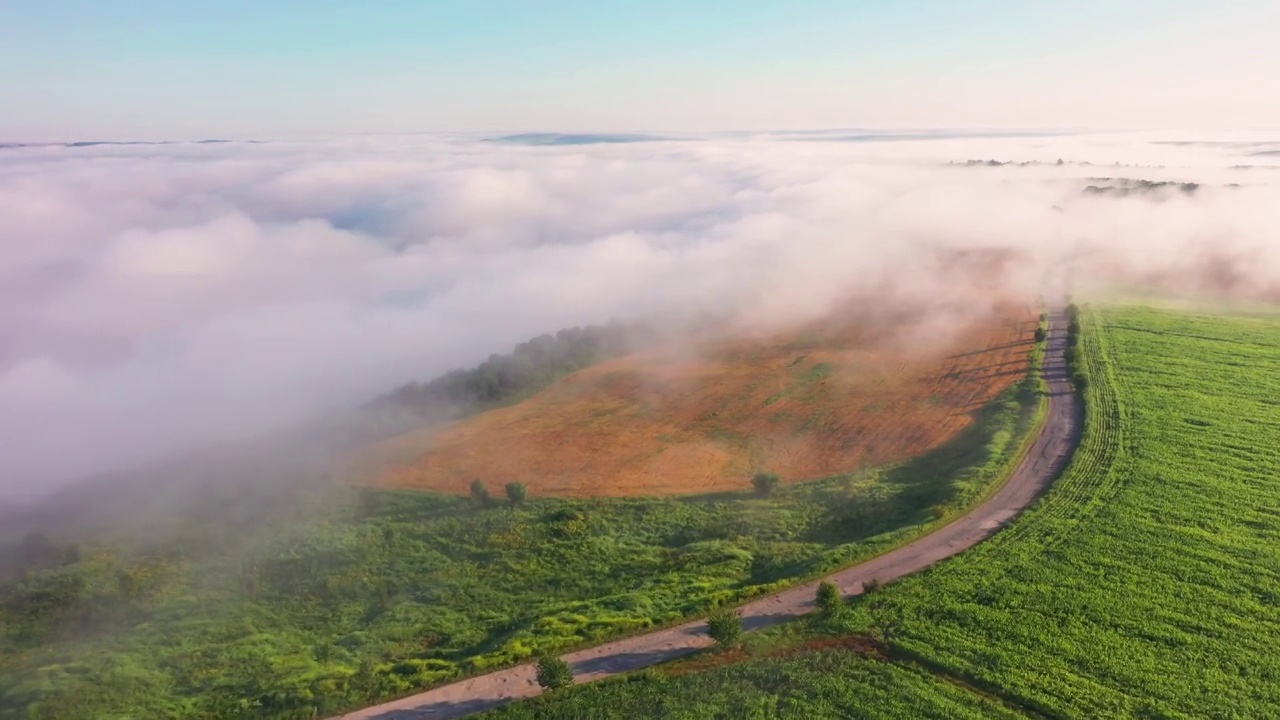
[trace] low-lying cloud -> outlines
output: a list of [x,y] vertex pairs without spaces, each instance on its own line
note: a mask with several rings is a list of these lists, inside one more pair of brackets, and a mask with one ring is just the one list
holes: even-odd
[[[2,147],[0,155],[0,491],[24,496],[84,473],[119,467],[211,441],[248,437],[482,359],[536,333],[617,318],[731,313],[756,322],[816,318],[844,296],[873,287],[914,298],[949,292],[956,282],[955,250],[998,250],[1017,260],[1002,265],[1000,283],[1032,296],[1069,257],[1078,283],[1157,282],[1185,291],[1210,290],[1280,297],[1280,162],[1267,157],[1277,137],[897,135],[885,143],[858,131],[804,137],[757,135],[528,146],[467,137],[417,136],[270,142]],[[1134,186],[1124,179],[1200,184],[1194,192],[1083,193],[1085,186]],[[973,158],[1010,164],[965,166]]]

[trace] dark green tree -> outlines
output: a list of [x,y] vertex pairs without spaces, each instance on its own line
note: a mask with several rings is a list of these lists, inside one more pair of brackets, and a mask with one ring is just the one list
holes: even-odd
[[527,497],[527,488],[523,483],[515,482],[505,484],[505,492],[508,499],[512,505],[518,505],[523,503]]
[[737,646],[741,641],[744,630],[741,618],[733,608],[721,607],[712,611],[707,619],[708,635],[721,647],[728,648]]
[[489,492],[481,480],[477,479],[472,482],[470,489],[470,495],[473,501],[482,507],[490,505],[491,499]]
[[772,495],[780,484],[780,477],[775,473],[765,472],[761,471],[756,473],[752,480],[752,484],[756,494],[762,497],[767,497]]
[[567,662],[555,655],[546,655],[538,659],[536,669],[536,678],[539,685],[546,690],[556,690],[573,684],[574,680],[572,670]]

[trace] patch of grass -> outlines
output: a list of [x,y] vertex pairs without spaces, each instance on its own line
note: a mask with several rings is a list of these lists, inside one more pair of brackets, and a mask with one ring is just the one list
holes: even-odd
[[830,363],[823,362],[816,364],[807,370],[801,378],[801,381],[805,383],[815,383],[824,379],[830,375],[835,367]]

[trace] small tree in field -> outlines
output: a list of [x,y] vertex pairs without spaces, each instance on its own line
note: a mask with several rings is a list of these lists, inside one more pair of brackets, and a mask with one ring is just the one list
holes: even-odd
[[513,482],[505,485],[505,492],[508,499],[512,505],[518,505],[523,503],[527,497],[527,489],[524,484],[517,482]]
[[708,635],[720,646],[725,648],[734,647],[740,643],[744,630],[742,620],[732,608],[725,607],[713,610],[710,614],[707,621],[708,629]]
[[772,495],[780,484],[780,479],[778,475],[774,473],[764,472],[757,472],[751,481],[756,494],[762,497],[767,497]]
[[481,506],[487,506],[491,503],[491,498],[487,489],[481,480],[477,479],[472,482],[470,489],[470,493],[472,500]]
[[1036,343],[1040,343],[1044,342],[1047,336],[1045,329],[1041,327],[1037,327],[1034,333],[1034,340]]
[[540,658],[537,663],[536,670],[536,680],[541,687],[547,690],[554,690],[572,685],[574,681],[573,673],[568,663],[559,657],[548,655]]
[[828,619],[832,619],[838,616],[843,608],[843,598],[840,588],[832,582],[825,581],[819,584],[816,593],[816,603],[822,616]]

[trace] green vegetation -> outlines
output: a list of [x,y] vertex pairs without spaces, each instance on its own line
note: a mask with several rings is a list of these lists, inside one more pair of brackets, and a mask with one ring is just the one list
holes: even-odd
[[1077,371],[1086,379],[1087,430],[1074,462],[1043,505],[1006,532],[935,572],[902,581],[860,607],[851,627],[882,628],[893,645],[993,688],[1025,705],[1059,717],[1257,718],[1272,715],[1280,705],[1280,558],[1280,485],[1275,481],[1280,452],[1280,323],[1275,319],[1212,317],[1127,308],[1082,317]]
[[764,497],[768,497],[774,494],[780,483],[780,478],[776,473],[758,472],[752,477],[752,483],[755,493],[759,496]]
[[527,489],[524,484],[517,482],[512,482],[505,485],[505,493],[510,503],[514,505],[522,504],[527,498]]
[[470,489],[470,495],[473,502],[480,507],[488,507],[492,505],[492,499],[485,485],[481,480],[477,479],[472,482]]
[[55,562],[0,585],[0,717],[312,717],[414,691],[452,678],[701,614],[709,605],[734,603],[882,552],[936,526],[935,507],[960,508],[980,497],[1007,468],[1021,436],[1033,420],[1037,395],[1030,380],[978,415],[976,424],[948,445],[897,467],[780,488],[768,499],[743,493],[684,498],[571,501],[531,497],[521,504],[482,504],[452,496],[365,490],[285,522],[279,512],[235,532],[233,549],[211,550],[178,537],[139,546],[81,543],[78,559],[63,565],[60,545],[35,539],[32,549]]
[[1079,312],[1074,370],[1085,378],[1086,430],[1071,465],[1043,501],[994,538],[924,573],[900,580],[850,604],[837,622],[805,621],[765,632],[798,645],[828,634],[869,639],[880,650],[871,658],[841,650],[756,660],[703,673],[670,677],[653,673],[494,713],[495,718],[576,718],[595,707],[594,717],[694,717],[719,703],[752,702],[739,715],[759,717],[964,717],[963,711],[919,705],[946,696],[968,701],[970,717],[1225,719],[1275,718],[1280,696],[1280,482],[1280,318],[1209,316],[1134,308]]
[[714,640],[719,647],[730,648],[737,646],[741,641],[744,630],[742,619],[732,607],[720,607],[715,609],[708,615],[707,622],[708,635]]
[[707,672],[673,677],[651,672],[576,687],[570,691],[519,702],[485,714],[486,720],[545,720],[552,718],[571,720],[677,720],[794,718],[798,720],[946,718],[950,720],[1010,720],[1026,718],[994,701],[940,680],[921,670],[865,660],[847,651],[828,650],[788,659],[768,658],[730,665]]
[[546,690],[555,690],[572,685],[574,681],[573,673],[568,663],[559,657],[552,655],[540,657],[536,665],[536,679],[539,685]]
[[493,356],[475,368],[468,370],[455,370],[427,383],[413,383],[403,386],[375,403],[416,410],[425,416],[456,415],[515,402],[549,385],[558,378],[606,359],[620,355],[654,335],[648,328],[612,324],[562,330],[554,335],[544,334],[519,345],[510,354]]
[[824,618],[829,620],[837,617],[843,608],[844,603],[840,588],[832,582],[824,581],[819,584],[816,593],[815,601],[819,612]]
[[[687,618],[712,605],[729,605],[867,558],[925,533],[984,494],[1009,468],[1041,405],[1036,380],[1030,378],[975,414],[975,424],[946,446],[904,464],[786,487],[770,480],[768,496],[735,493],[679,498],[568,500],[529,497],[518,483],[505,488],[508,503],[497,503],[478,479],[469,498],[420,493],[344,489],[328,481],[265,483],[220,471],[214,484],[183,475],[170,496],[190,496],[182,513],[160,518],[143,533],[130,526],[75,536],[49,518],[47,536],[34,532],[0,550],[0,718],[313,718],[412,692],[450,679]],[[401,394],[407,403],[438,396],[472,408],[522,393],[595,354],[613,352],[607,341],[570,334],[558,346],[539,339],[473,373]],[[83,528],[95,502],[85,501],[66,522]],[[137,497],[151,496],[157,484],[125,487]],[[127,495],[117,494],[112,511],[128,507]],[[104,487],[85,497],[112,498]]]

